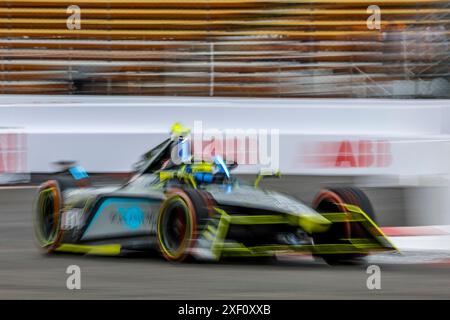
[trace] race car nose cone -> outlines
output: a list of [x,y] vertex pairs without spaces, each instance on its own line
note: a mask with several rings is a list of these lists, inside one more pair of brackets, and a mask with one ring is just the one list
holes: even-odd
[[305,231],[308,233],[319,233],[327,231],[332,224],[329,220],[318,214],[306,214],[308,215],[291,216],[290,219],[291,221],[294,220],[293,222],[301,227]]

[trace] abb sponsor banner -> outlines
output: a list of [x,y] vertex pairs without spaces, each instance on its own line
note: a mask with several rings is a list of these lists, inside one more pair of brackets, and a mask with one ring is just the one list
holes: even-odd
[[[291,164],[284,163],[284,168],[287,173],[302,174],[359,175],[404,175],[408,176],[427,175],[444,175],[450,173],[450,137],[441,136],[440,139],[429,138],[381,137],[347,136],[311,136],[309,137],[290,137],[284,140],[281,148],[283,157],[291,157]],[[289,145],[295,145],[295,151],[289,151]]]
[[392,163],[393,159],[391,148],[391,142],[388,140],[373,139],[375,140],[361,139],[350,140],[348,139],[333,141],[319,141],[309,144],[305,143],[304,147],[299,151],[299,162],[312,167],[329,168],[374,168],[389,167]]
[[5,128],[0,130],[0,184],[14,183],[19,182],[24,182],[28,181],[29,177],[27,162],[27,134],[16,129],[11,129]]

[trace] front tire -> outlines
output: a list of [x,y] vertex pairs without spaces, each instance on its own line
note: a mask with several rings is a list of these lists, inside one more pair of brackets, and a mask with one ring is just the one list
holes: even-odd
[[180,262],[188,258],[197,238],[198,232],[205,223],[208,217],[208,205],[204,196],[201,192],[193,189],[185,190],[178,188],[174,188],[168,192],[167,197],[161,206],[160,212],[157,223],[157,242],[161,253],[166,260],[176,262]]

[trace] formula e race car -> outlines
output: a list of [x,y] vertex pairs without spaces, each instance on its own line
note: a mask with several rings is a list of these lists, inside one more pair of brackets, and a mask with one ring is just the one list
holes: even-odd
[[[376,224],[373,209],[367,196],[357,188],[330,188],[319,191],[311,206],[287,195],[263,189],[258,185],[263,175],[258,176],[254,185],[237,180],[230,172],[237,164],[229,164],[220,156],[204,162],[184,161],[180,163],[172,161],[173,150],[186,150],[184,142],[187,130],[176,124],[170,138],[145,154],[135,167],[133,178],[121,185],[97,187],[89,186],[89,177],[81,167],[75,166],[40,185],[35,204],[34,217],[35,232],[38,243],[46,252],[69,252],[105,255],[116,255],[130,251],[142,251],[157,250],[168,261],[181,261],[188,257],[198,259],[217,261],[223,257],[236,256],[260,257],[292,252],[309,253],[330,263],[359,260],[372,252],[391,251],[397,250]],[[184,157],[183,152],[174,153]]]

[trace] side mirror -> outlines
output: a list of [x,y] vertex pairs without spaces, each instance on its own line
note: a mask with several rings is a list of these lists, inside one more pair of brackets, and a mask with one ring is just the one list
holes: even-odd
[[281,178],[281,173],[280,171],[276,171],[270,170],[269,171],[265,170],[260,170],[260,171],[257,176],[254,183],[254,187],[259,187],[259,185],[262,179],[272,177]]

